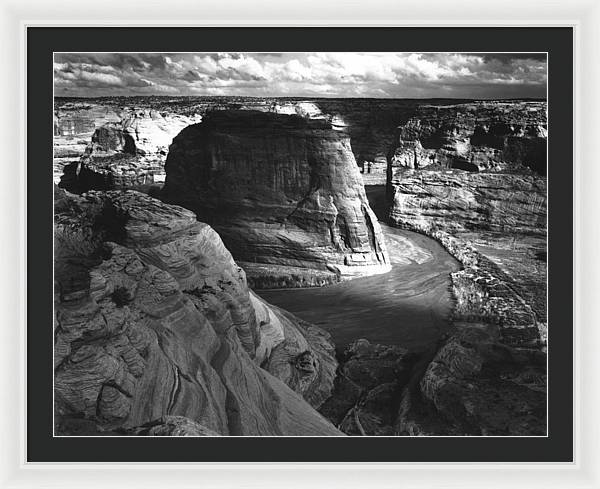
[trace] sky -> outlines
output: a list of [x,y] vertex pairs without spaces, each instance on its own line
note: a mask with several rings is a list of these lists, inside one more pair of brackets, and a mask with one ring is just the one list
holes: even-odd
[[56,96],[84,97],[150,95],[181,96],[238,96],[418,98],[513,98],[546,97],[547,71],[546,54],[484,53],[373,53],[351,52],[277,53],[239,53],[63,53],[54,55],[54,84]]

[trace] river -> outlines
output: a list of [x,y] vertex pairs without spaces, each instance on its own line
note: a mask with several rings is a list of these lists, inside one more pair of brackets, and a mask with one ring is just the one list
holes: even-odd
[[[302,319],[319,326],[330,333],[337,347],[343,348],[356,339],[363,338],[375,343],[400,345],[412,350],[421,350],[436,342],[449,327],[448,318],[454,305],[449,274],[460,269],[460,265],[439,243],[424,235],[391,227],[380,221],[393,268],[389,273],[356,279],[320,288],[264,290],[255,292],[269,302],[293,313]],[[366,188],[371,205],[380,217],[381,187]]]

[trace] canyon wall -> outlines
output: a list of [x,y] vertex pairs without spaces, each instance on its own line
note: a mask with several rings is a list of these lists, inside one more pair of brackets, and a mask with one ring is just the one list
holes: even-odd
[[[139,121],[143,118],[150,120],[149,114],[153,112],[159,114],[166,119],[189,118],[200,118],[208,112],[216,110],[254,110],[284,114],[293,114],[315,119],[327,119],[339,128],[343,128],[351,137],[353,152],[366,185],[386,184],[387,153],[395,140],[396,128],[410,119],[417,107],[428,103],[422,100],[400,99],[313,99],[233,97],[149,97],[118,97],[91,99],[76,99],[60,98],[55,101],[54,173],[55,183],[59,182],[65,164],[78,161],[85,151],[95,130],[106,124],[115,124],[122,126],[122,122],[135,115]],[[436,105],[455,104],[457,100],[436,100]],[[105,164],[104,173],[109,169]]]
[[389,220],[394,225],[424,233],[439,242],[463,267],[451,275],[454,301],[451,330],[432,347],[417,353],[360,340],[349,346],[340,358],[341,363],[333,394],[321,408],[321,412],[348,435],[451,436],[504,436],[545,435],[547,431],[546,403],[547,383],[546,223],[547,211],[546,152],[546,103],[545,102],[486,102],[439,106],[423,105],[400,127],[388,154],[388,184]]
[[388,155],[388,196],[390,203],[390,219],[392,223],[420,230],[434,228],[449,232],[480,231],[545,234],[547,200],[546,175],[546,145],[547,135],[546,104],[541,102],[481,102],[448,106],[421,106],[407,122],[398,128],[396,140]]
[[254,287],[304,286],[321,285],[352,276],[382,273],[390,270],[390,264],[380,228],[367,200],[358,168],[351,150],[349,136],[342,130],[336,130],[328,119],[313,119],[300,116],[244,110],[223,111],[209,113],[202,123],[185,128],[172,142],[166,164],[166,182],[161,196],[165,201],[183,206],[196,212],[201,220],[210,223],[218,232],[240,265],[244,267]]
[[234,261],[215,231],[186,209],[165,204],[146,195],[133,191],[91,192],[79,197],[55,188],[55,410],[58,434],[76,434],[83,421],[91,432],[167,435],[340,435],[339,431],[314,410],[330,395],[337,364],[328,334],[262,301],[247,288],[244,272]]
[[547,102],[489,101],[440,106],[423,104],[417,107],[408,121],[398,127],[395,142],[390,148],[388,158],[392,173],[397,169],[408,168],[420,169],[431,166],[454,168],[471,171],[515,171],[522,173],[529,169],[540,175],[546,175]]
[[[463,319],[476,320],[499,325],[503,340],[511,344],[529,344],[544,340],[546,319],[545,285],[545,259],[547,208],[546,153],[546,104],[541,102],[481,102],[450,106],[422,106],[397,132],[397,140],[390,150],[388,164],[388,179],[389,219],[392,224],[421,232],[439,241],[464,267],[453,275],[454,292],[458,302],[457,312]],[[528,273],[517,261],[522,262],[530,268]]]
[[390,195],[391,205],[388,217],[393,224],[415,230],[423,231],[434,228],[453,233],[471,231],[488,231],[514,233],[545,234],[547,214],[547,191],[546,178],[533,174],[498,173],[440,169],[434,170],[430,167],[423,169],[400,169],[393,172],[390,182]]

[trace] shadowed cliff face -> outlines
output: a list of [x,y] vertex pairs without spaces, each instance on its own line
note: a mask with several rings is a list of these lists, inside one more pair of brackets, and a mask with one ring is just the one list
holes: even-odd
[[545,102],[501,102],[493,101],[440,106],[423,105],[416,108],[413,116],[405,123],[398,127],[395,143],[388,154],[389,165],[392,172],[397,169],[434,167],[453,168],[470,171],[516,172],[525,173],[530,169],[539,175],[546,175],[547,106]]
[[[391,268],[379,225],[369,205],[347,134],[333,129],[327,120],[313,120],[298,116],[250,111],[218,111],[207,115],[203,123],[188,127],[176,137],[170,149],[166,165],[167,178],[163,193],[165,201],[179,204],[195,211],[201,220],[208,222],[217,230],[236,259],[246,270],[254,285],[270,287],[279,286],[318,285],[351,276],[386,272]],[[278,277],[295,275],[299,279],[281,283]]]
[[[81,198],[58,191],[55,198],[55,399],[59,434],[71,434],[72,419],[84,419],[98,430],[135,430],[170,422],[168,416],[182,416],[192,421],[193,433],[231,435],[335,435],[340,433],[314,410],[329,396],[337,366],[328,334],[262,301],[247,289],[245,277],[213,229],[198,221],[191,211],[167,205],[138,192],[90,192]],[[159,432],[177,430],[172,426]]]

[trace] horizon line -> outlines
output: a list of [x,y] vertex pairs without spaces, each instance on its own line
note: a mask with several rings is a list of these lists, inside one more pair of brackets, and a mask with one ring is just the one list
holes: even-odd
[[363,99],[376,100],[460,100],[481,101],[520,100],[547,100],[549,97],[513,97],[479,98],[453,97],[338,97],[316,96],[292,96],[288,95],[266,96],[234,95],[169,95],[146,94],[142,95],[113,95],[91,96],[82,96],[54,95],[54,99],[64,98],[79,99],[100,99],[123,98],[147,98],[151,97],[164,98],[226,98],[273,99],[355,99],[359,100]]

